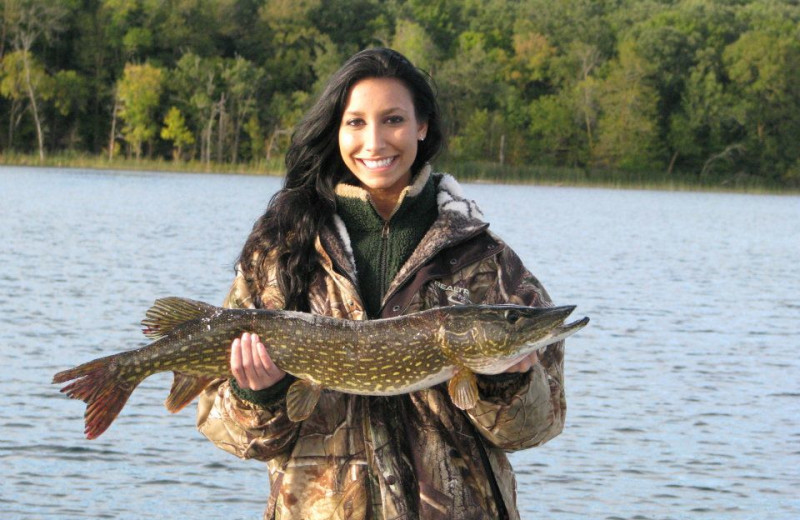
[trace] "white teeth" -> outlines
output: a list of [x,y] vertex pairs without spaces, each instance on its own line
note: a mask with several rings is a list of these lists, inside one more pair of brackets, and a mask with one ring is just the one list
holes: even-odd
[[364,164],[370,169],[374,169],[387,167],[393,162],[394,158],[386,158],[388,159],[376,160],[369,160],[363,159]]

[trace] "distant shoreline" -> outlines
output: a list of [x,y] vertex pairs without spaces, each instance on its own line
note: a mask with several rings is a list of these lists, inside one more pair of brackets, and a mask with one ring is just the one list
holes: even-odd
[[[699,178],[698,176],[684,173],[652,173],[615,171],[611,170],[537,166],[518,167],[486,162],[471,162],[461,163],[441,161],[436,163],[435,170],[450,173],[463,182],[502,184],[583,187],[592,188],[719,192],[794,195],[800,194],[800,189],[767,183],[762,178],[734,175]],[[161,159],[130,159],[117,157],[111,160],[104,156],[79,154],[58,154],[47,156],[43,162],[36,155],[0,153],[0,166],[15,166],[128,171],[150,171],[184,173],[205,173],[243,175],[283,176],[283,157],[256,163],[205,163],[198,161],[186,161],[178,162]]]

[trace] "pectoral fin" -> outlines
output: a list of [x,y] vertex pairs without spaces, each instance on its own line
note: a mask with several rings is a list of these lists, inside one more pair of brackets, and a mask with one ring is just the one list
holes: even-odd
[[453,402],[459,409],[466,410],[474,408],[479,398],[476,376],[472,371],[466,368],[460,368],[448,383],[448,392]]
[[310,381],[302,379],[298,379],[288,388],[286,400],[288,417],[292,422],[299,422],[305,420],[313,411],[321,395],[322,387]]

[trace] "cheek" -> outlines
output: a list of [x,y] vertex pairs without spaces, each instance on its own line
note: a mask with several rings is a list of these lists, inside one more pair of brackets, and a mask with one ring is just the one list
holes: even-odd
[[349,143],[351,139],[348,139],[347,134],[341,131],[338,136],[338,145],[342,158],[346,160],[348,155],[348,151],[351,147]]
[[409,142],[408,148],[409,154],[412,158],[416,158],[417,154],[418,154],[419,144],[416,138],[412,138]]
[[405,131],[401,131],[394,134],[393,141],[402,147],[406,151],[411,154],[416,155],[418,144],[415,134]]
[[344,131],[345,132],[339,132],[338,140],[341,153],[344,155],[347,153],[352,153],[358,146],[358,141],[352,133]]

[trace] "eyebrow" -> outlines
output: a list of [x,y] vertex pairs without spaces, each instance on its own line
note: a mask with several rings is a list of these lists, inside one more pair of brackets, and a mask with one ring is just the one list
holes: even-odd
[[[397,111],[406,113],[409,111],[404,108],[397,106],[381,111],[379,115],[386,115]],[[356,110],[345,110],[344,114],[355,116],[363,116],[364,112]]]

